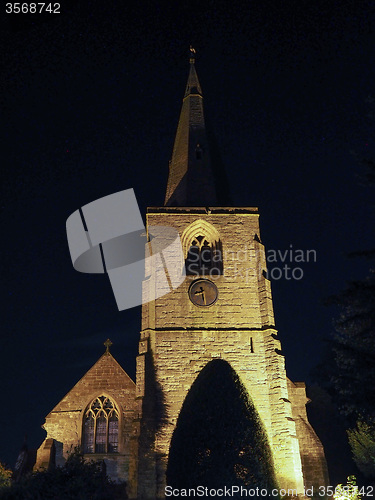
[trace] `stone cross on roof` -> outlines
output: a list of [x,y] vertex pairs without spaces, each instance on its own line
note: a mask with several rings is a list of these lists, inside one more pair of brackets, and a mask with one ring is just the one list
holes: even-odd
[[105,348],[106,346],[106,352],[105,352],[106,354],[110,354],[109,348],[110,350],[110,348],[113,344],[110,339],[107,339],[104,343]]

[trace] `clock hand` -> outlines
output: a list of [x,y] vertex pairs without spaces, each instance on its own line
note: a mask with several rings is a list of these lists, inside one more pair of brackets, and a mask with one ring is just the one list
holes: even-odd
[[199,290],[193,293],[196,295],[201,295],[202,297],[202,302],[204,306],[206,303],[205,296],[205,292],[202,286],[201,286]]

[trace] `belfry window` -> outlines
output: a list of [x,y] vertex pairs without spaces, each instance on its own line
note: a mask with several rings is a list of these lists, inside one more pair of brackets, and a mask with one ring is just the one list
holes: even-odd
[[221,275],[223,270],[221,251],[217,243],[212,244],[203,236],[199,235],[194,238],[193,239],[187,253],[187,257],[185,262],[186,272],[187,275]]
[[84,414],[83,429],[83,452],[87,454],[90,453],[114,453],[118,452],[119,431],[119,413],[117,407],[108,397],[100,396],[95,399],[89,406]]

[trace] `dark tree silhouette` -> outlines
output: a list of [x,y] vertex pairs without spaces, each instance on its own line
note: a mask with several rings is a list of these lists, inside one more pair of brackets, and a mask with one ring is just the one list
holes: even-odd
[[19,482],[15,482],[10,486],[6,486],[0,489],[0,500],[113,500],[126,499],[127,497],[124,483],[120,484],[113,483],[106,475],[105,467],[103,462],[86,461],[81,453],[77,450],[69,456],[64,466],[55,468],[51,470],[46,470],[34,472],[20,478]]
[[230,487],[234,485],[250,488],[258,487],[270,489],[276,487],[272,457],[266,434],[257,412],[238,376],[228,363],[216,358],[205,366],[193,384],[183,404],[171,442],[167,472],[167,484],[177,488],[192,488],[200,485],[210,488]]
[[335,323],[336,331],[333,340],[333,348],[335,364],[335,368],[331,377],[332,384],[336,391],[337,402],[342,413],[349,417],[349,419],[375,417],[375,275],[372,271],[366,279],[350,283],[348,287],[336,300],[342,311],[340,317]]
[[[337,304],[341,311],[339,318],[334,322],[335,330],[331,345],[334,363],[329,367],[329,381],[331,392],[341,412],[346,418],[352,429],[348,430],[349,443],[351,447],[354,460],[361,471],[368,477],[375,478],[375,326],[375,268],[370,268],[368,276],[364,279],[350,282],[345,290],[336,296],[330,298],[327,302]],[[362,183],[367,186],[375,186],[375,162],[366,158],[362,163],[367,168],[361,178]],[[364,257],[372,261],[375,256],[374,248],[350,253],[350,257]]]

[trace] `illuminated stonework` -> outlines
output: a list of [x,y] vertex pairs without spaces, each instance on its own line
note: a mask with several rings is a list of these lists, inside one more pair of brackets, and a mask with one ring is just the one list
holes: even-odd
[[[184,98],[170,166],[165,206],[161,208],[149,208],[147,214],[147,226],[172,226],[180,235],[188,269],[185,281],[175,291],[142,306],[142,326],[137,363],[137,413],[135,446],[138,446],[137,461],[132,469],[132,494],[140,499],[163,498],[166,481],[166,470],[171,439],[181,407],[190,388],[200,372],[212,359],[219,358],[229,363],[245,387],[265,427],[273,455],[274,467],[280,488],[291,489],[303,495],[304,487],[327,484],[328,478],[323,448],[307,419],[305,405],[307,401],[304,384],[290,382],[286,375],[284,358],[275,326],[270,283],[267,277],[265,250],[260,238],[258,209],[250,207],[228,207],[220,205],[219,189],[212,191],[218,173],[210,160],[203,111],[203,99],[192,56],[189,77]],[[204,306],[204,301],[193,300],[189,293],[196,279],[211,279],[217,287],[217,299]],[[218,255],[219,269],[212,273],[213,261]],[[210,292],[201,286],[201,293]],[[198,143],[200,154],[195,154]],[[177,266],[179,256],[175,255]]]
[[[223,274],[211,278],[218,288],[218,299],[212,306],[205,308],[196,306],[189,298],[189,287],[197,276],[188,276],[180,287],[169,294],[143,306],[142,328],[137,368],[137,383],[139,452],[138,459],[138,498],[162,498],[165,485],[165,473],[170,442],[179,412],[188,391],[197,376],[210,360],[217,358],[227,361],[237,373],[248,392],[265,426],[273,454],[276,475],[281,488],[295,489],[302,495],[305,486],[326,484],[328,479],[323,449],[307,418],[305,406],[307,401],[304,384],[290,382],[286,375],[284,358],[274,321],[270,282],[266,277],[265,249],[259,239],[258,211],[254,208],[166,208],[148,209],[147,220],[150,225],[172,225],[182,235],[197,220],[204,220],[218,235],[223,247]],[[162,416],[149,413],[148,408],[153,406],[155,397],[162,401],[164,410]],[[246,260],[239,251],[247,247]],[[153,430],[154,434],[145,436],[146,429]]]
[[[260,239],[258,208],[221,206],[215,188],[215,175],[210,159],[203,114],[203,98],[194,65],[194,58],[190,58],[191,66],[170,166],[165,206],[147,209],[147,226],[172,227],[179,233],[186,263],[192,266],[179,288],[151,302],[144,301],[142,308],[142,323],[135,385],[109,352],[110,341],[106,342],[106,351],[99,360],[48,415],[44,427],[48,435],[39,449],[36,467],[48,467],[54,460],[60,465],[75,446],[82,446],[88,456],[106,460],[107,471],[112,478],[127,481],[129,498],[148,499],[164,498],[170,441],[185,397],[201,370],[212,360],[218,358],[229,363],[245,387],[264,426],[272,453],[279,488],[296,490],[301,497],[305,488],[324,486],[328,480],[323,448],[308,420],[305,406],[308,401],[303,382],[293,383],[286,377],[285,362],[274,320],[271,287],[267,275],[265,251]],[[144,277],[156,284],[158,276],[146,268]],[[168,254],[168,259],[176,259],[181,268],[181,255]],[[144,293],[151,293],[149,281]]]
[[35,469],[50,467],[54,462],[58,465],[63,465],[68,455],[79,446],[89,459],[105,460],[108,474],[114,479],[127,480],[130,460],[130,444],[134,415],[135,384],[109,352],[108,349],[95,364],[55,407],[47,416],[43,427],[47,433],[47,437],[38,450]]

